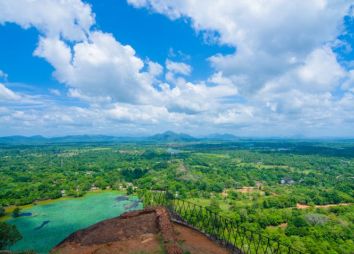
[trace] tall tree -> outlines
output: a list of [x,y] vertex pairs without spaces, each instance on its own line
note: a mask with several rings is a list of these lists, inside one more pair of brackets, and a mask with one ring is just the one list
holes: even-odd
[[0,222],[0,250],[12,245],[17,241],[21,239],[22,239],[22,237],[20,233],[17,229],[15,225],[11,225],[4,222]]

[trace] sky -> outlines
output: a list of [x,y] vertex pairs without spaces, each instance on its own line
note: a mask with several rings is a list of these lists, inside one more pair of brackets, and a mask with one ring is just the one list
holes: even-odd
[[354,0],[233,0],[0,0],[0,136],[17,135],[33,135],[56,136],[90,134],[125,136],[148,135],[169,130],[200,136],[216,133],[230,133],[238,136],[261,137],[354,137]]

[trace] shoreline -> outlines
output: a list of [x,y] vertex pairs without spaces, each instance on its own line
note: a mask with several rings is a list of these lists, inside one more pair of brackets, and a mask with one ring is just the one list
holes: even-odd
[[22,212],[33,207],[37,205],[44,205],[67,200],[74,200],[82,198],[84,198],[89,195],[95,195],[105,193],[113,192],[119,194],[125,194],[127,193],[121,190],[113,190],[109,189],[111,190],[91,190],[85,193],[83,196],[79,197],[68,196],[62,197],[55,199],[47,199],[35,201],[33,203],[19,206],[13,205],[5,207],[4,206],[5,211],[5,215],[0,217],[0,222],[3,222],[8,220],[13,217],[12,216],[11,214],[16,207],[20,208]]

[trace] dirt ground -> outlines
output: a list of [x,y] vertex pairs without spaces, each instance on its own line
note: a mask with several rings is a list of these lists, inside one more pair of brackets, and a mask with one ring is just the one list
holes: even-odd
[[177,235],[177,238],[180,245],[185,252],[189,251],[192,254],[229,254],[230,252],[216,244],[211,240],[202,234],[194,230],[184,226],[178,224],[174,224],[174,228]]
[[[313,207],[318,208],[326,208],[338,206],[347,206],[353,204],[351,203],[340,203],[338,204],[334,204],[320,205],[316,205]],[[306,209],[311,207],[311,206],[303,204],[297,203],[296,206],[297,209]]]

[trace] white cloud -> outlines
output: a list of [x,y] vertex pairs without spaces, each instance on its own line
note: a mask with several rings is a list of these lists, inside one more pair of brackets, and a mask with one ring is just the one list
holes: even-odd
[[41,38],[39,45],[34,54],[44,58],[54,66],[55,70],[54,76],[61,82],[74,89],[82,95],[92,97],[109,97],[115,101],[137,103],[144,103],[148,100],[152,100],[156,93],[152,86],[153,75],[158,75],[160,71],[158,65],[150,63],[150,72],[146,72],[142,71],[144,64],[140,58],[136,57],[134,49],[128,45],[122,45],[110,34],[98,31],[90,33],[89,41],[87,41],[77,43],[71,48],[61,40],[55,39]]
[[84,3],[80,0],[66,0],[62,1],[44,0],[0,0],[0,24],[8,22],[15,23],[26,29],[30,27],[35,27],[48,37],[62,37],[69,40],[81,40],[85,38],[91,27],[94,23],[94,16],[89,5]]
[[73,98],[79,99],[79,100],[87,102],[92,105],[97,105],[95,106],[102,104],[107,104],[112,102],[112,98],[109,96],[100,96],[98,95],[94,96],[90,96],[83,93],[79,90],[74,88],[69,88],[68,93],[67,91],[67,96]]
[[152,61],[148,61],[147,66],[148,64],[148,71],[151,76],[152,77],[156,77],[160,76],[163,72],[163,66],[162,66],[158,63]]
[[185,63],[181,62],[176,62],[169,60],[166,61],[166,66],[167,70],[175,74],[179,74],[187,76],[191,74],[192,68],[191,66]]
[[[44,129],[60,123],[70,129],[71,125],[95,123],[104,125],[115,121],[138,125],[164,123],[170,127],[181,124],[187,124],[187,119],[199,122],[197,113],[219,107],[219,100],[225,96],[235,95],[236,89],[229,83],[211,81],[212,85],[204,82],[197,84],[185,81],[181,76],[190,76],[193,67],[185,63],[166,60],[166,75],[172,74],[174,86],[164,83],[160,79],[164,71],[164,67],[157,63],[149,60],[145,62],[136,55],[134,49],[128,45],[123,45],[110,34],[90,30],[95,21],[90,6],[78,0],[59,1],[23,1],[5,2],[1,0],[0,23],[13,22],[25,28],[32,26],[37,28],[42,33],[37,48],[34,52],[35,56],[45,58],[54,68],[54,77],[68,87],[67,96],[89,102],[89,108],[68,107],[54,103],[45,108],[41,106],[37,109],[33,108],[33,98],[27,96],[26,101],[32,105],[30,111],[24,101],[18,102],[16,107],[2,120],[19,122],[23,121],[27,127],[41,125]],[[26,8],[26,12],[20,17],[15,15],[21,5]],[[15,94],[3,87],[7,98],[17,98]],[[38,97],[37,101],[40,105],[49,103]],[[60,95],[59,90],[51,90],[52,95]],[[64,111],[58,108],[66,108]],[[68,40],[74,41],[69,44]],[[56,11],[47,12],[52,9]]]
[[305,64],[299,67],[296,71],[299,78],[299,83],[306,83],[306,90],[325,91],[330,91],[338,85],[340,80],[345,77],[346,74],[344,69],[340,65],[337,61],[335,55],[330,48],[326,47],[318,48],[309,54],[305,61]]
[[6,87],[5,85],[0,83],[0,100],[18,100],[22,97],[11,90]]
[[254,121],[254,113],[255,109],[253,107],[244,105],[238,105],[226,110],[225,112],[219,112],[215,118],[213,120],[215,124],[229,124],[232,126],[242,125],[247,124],[247,125]]
[[166,67],[167,71],[165,75],[165,80],[173,84],[178,83],[185,83],[185,79],[182,77],[180,76],[188,76],[190,75],[192,71],[192,67],[191,66],[187,64],[182,62],[178,62],[172,61],[168,59],[165,64],[166,64]]
[[209,59],[216,71],[222,71],[224,75],[234,80],[238,85],[241,92],[246,93],[252,92],[265,84],[268,80],[280,75],[304,61],[307,56],[317,48],[321,47],[325,42],[334,40],[341,31],[342,18],[348,12],[348,8],[352,2],[343,0],[333,1],[319,0],[301,1],[286,1],[272,0],[268,1],[258,0],[254,1],[204,0],[191,1],[187,0],[170,1],[156,0],[128,0],[129,3],[136,7],[145,7],[166,15],[173,19],[184,17],[189,18],[193,27],[198,31],[205,32],[216,31],[219,35],[217,42],[233,46],[237,49],[235,54],[227,55],[215,55]]
[[224,76],[222,72],[216,72],[218,73],[214,73],[208,80],[208,82],[213,83],[219,85],[224,85],[233,86],[233,84],[234,84],[232,80]]
[[[1,135],[10,134],[25,134],[29,135],[36,134],[56,135],[94,133],[120,135],[148,133],[162,131],[168,129],[193,133],[199,135],[215,132],[230,132],[239,135],[278,135],[301,134],[315,136],[328,135],[328,134],[340,136],[351,135],[354,106],[354,94],[348,93],[339,100],[327,93],[310,95],[300,91],[289,91],[276,100],[277,104],[275,112],[265,106],[257,100],[247,104],[239,103],[233,103],[227,106],[217,103],[216,97],[208,96],[209,101],[203,104],[198,101],[179,101],[186,95],[193,95],[193,91],[187,91],[179,90],[180,95],[174,95],[168,94],[171,103],[175,103],[178,105],[136,105],[128,103],[117,103],[102,105],[91,104],[91,106],[85,107],[70,106],[47,101],[42,98],[37,98],[38,107],[34,107],[22,100],[18,100],[10,104],[0,107],[0,131]],[[192,106],[182,110],[174,110],[194,102],[197,110],[193,113],[188,112]],[[11,130],[4,128],[4,126],[12,126]],[[200,85],[199,89],[204,90],[204,86]],[[212,93],[211,89],[205,91]],[[220,92],[215,89],[214,92]]]
[[159,124],[165,117],[165,122],[169,117],[170,115],[167,109],[163,107],[159,107],[150,105],[143,105],[139,106],[128,104],[115,104],[112,108],[108,110],[108,115],[111,119],[116,120],[134,122],[138,122],[141,124]]
[[253,102],[263,108],[262,115],[268,115],[270,120],[270,124],[277,122],[283,122],[284,126],[290,123],[300,129],[311,128],[317,128],[320,130],[331,124],[337,123],[348,119],[348,115],[343,113],[346,111],[342,106],[340,98],[334,94],[334,90],[341,86],[343,80],[347,79],[347,73],[338,63],[334,54],[328,47],[325,46],[315,50],[309,54],[302,64],[268,81],[253,97]]
[[[326,132],[329,124],[338,129],[340,121],[346,127],[351,126],[348,105],[352,102],[351,89],[354,91],[352,71],[344,69],[337,61],[337,57],[331,48],[337,41],[337,36],[343,32],[343,17],[349,13],[353,1],[347,0],[341,1],[319,0],[301,1],[259,0],[249,1],[177,0],[166,1],[160,0],[127,0],[130,4],[138,8],[146,8],[165,15],[173,20],[178,18],[187,19],[195,30],[202,33],[216,43],[229,45],[235,48],[235,53],[227,55],[217,54],[208,58],[216,73],[209,78],[208,82],[229,87],[234,86],[239,96],[243,99],[241,105],[229,101],[230,105],[223,103],[217,103],[218,113],[209,115],[215,123],[237,125],[242,123],[248,126],[250,133],[257,128],[277,134],[302,130],[314,135],[313,129],[320,128]],[[338,88],[348,92],[342,98],[338,93]]]
[[326,47],[316,49],[309,54],[302,64],[286,72],[282,75],[277,76],[265,83],[264,87],[258,91],[257,95],[263,100],[266,100],[271,97],[281,97],[283,93],[286,93],[293,90],[298,90],[307,93],[326,93],[332,92],[335,88],[340,86],[343,79],[347,78],[347,73],[338,63],[334,54],[330,48]]
[[[209,86],[202,84],[191,84],[178,76],[183,75],[190,75],[191,67],[185,63],[169,61],[166,62],[167,76],[171,75],[167,80],[175,84],[173,88],[166,84],[161,84],[157,77],[163,73],[163,66],[148,60],[147,65],[135,55],[135,51],[131,47],[120,44],[112,35],[97,31],[91,33],[88,42],[78,42],[71,48],[61,40],[42,38],[34,55],[43,57],[55,67],[54,76],[61,82],[66,84],[69,88],[69,96],[93,103],[105,103],[114,102],[137,104],[146,104],[158,106],[166,106],[169,110],[192,113],[202,111],[216,105],[219,97],[235,95],[236,89],[228,84]],[[157,91],[154,86],[160,86],[163,90]],[[142,70],[147,66],[147,71]]]
[[194,84],[189,82],[185,83],[184,82],[179,84],[174,88],[170,90],[165,90],[165,95],[166,103],[171,111],[179,111],[184,112],[195,113],[223,108],[223,106],[220,102],[221,98],[234,95],[238,92],[234,87],[226,85],[210,86],[205,85],[207,84]]
[[350,92],[354,92],[354,69],[348,72],[348,79],[343,83],[342,88],[342,89],[352,91]]

